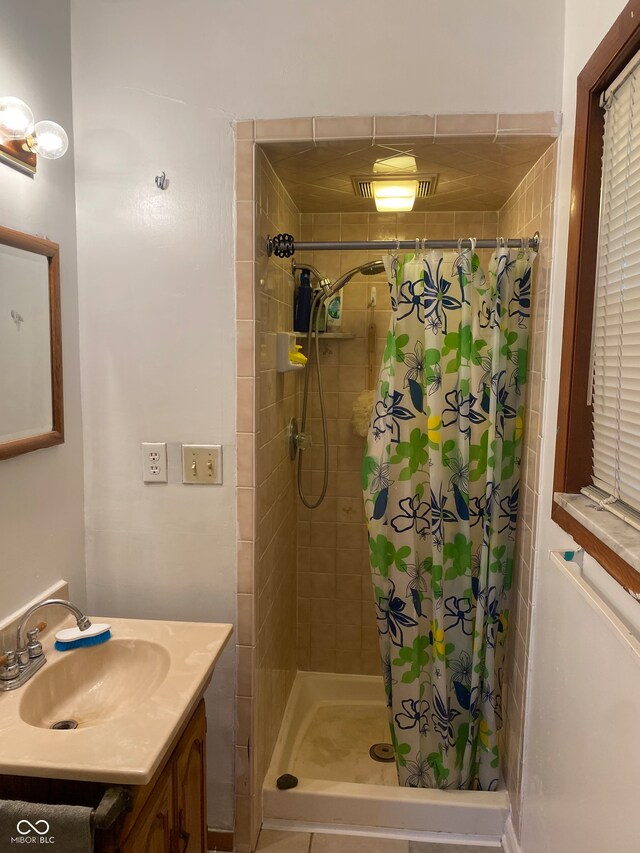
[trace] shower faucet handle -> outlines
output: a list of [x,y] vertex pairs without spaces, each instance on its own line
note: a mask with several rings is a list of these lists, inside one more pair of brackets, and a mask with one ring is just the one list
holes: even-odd
[[296,442],[298,450],[308,450],[313,446],[313,442],[311,434],[307,433],[299,432],[296,437]]

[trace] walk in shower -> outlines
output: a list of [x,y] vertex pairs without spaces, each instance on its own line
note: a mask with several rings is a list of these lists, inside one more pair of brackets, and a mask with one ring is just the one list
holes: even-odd
[[[389,339],[391,300],[383,256],[410,258],[436,252],[452,267],[462,254],[471,263],[469,236],[474,238],[475,265],[488,272],[501,235],[513,239],[513,257],[531,245],[536,229],[546,241],[542,211],[550,202],[543,197],[543,178],[554,164],[549,152],[551,136],[510,141],[438,143],[398,139],[381,145],[359,140],[325,142],[283,141],[262,143],[255,148],[255,239],[257,250],[255,302],[257,391],[256,430],[256,523],[257,635],[254,778],[264,825],[274,827],[312,826],[403,837],[494,842],[501,836],[510,805],[502,778],[496,777],[489,790],[442,790],[399,783],[391,742],[373,589],[367,524],[376,513],[364,508],[362,472],[365,444],[361,429],[362,413],[374,398]],[[298,342],[311,361],[303,368],[277,373],[271,359],[276,335],[293,330],[294,289],[302,269],[313,269],[312,283],[344,284],[341,324],[314,337],[299,333]],[[406,157],[413,157],[420,172],[435,176],[436,193],[419,200],[411,213],[376,213],[370,200],[355,195],[356,177],[371,174],[375,161],[406,166]],[[505,776],[516,777],[519,747],[515,715],[522,716],[519,679],[524,665],[511,646],[504,687],[507,726],[498,734]],[[294,416],[311,441],[294,462],[288,457],[288,425]],[[535,462],[530,446],[522,445],[522,495]],[[545,306],[529,295],[533,318],[534,353]],[[516,641],[521,590],[516,586],[514,612]],[[278,788],[278,780],[285,775],[296,777],[292,788]],[[317,369],[319,359],[324,394],[320,400]],[[407,355],[419,358],[413,344]]]

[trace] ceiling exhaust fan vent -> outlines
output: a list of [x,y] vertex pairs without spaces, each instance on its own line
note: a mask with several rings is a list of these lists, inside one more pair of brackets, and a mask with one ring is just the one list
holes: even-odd
[[352,183],[356,196],[368,199],[373,199],[372,182],[383,182],[396,183],[400,181],[417,181],[418,183],[416,198],[425,198],[434,195],[437,183],[438,175],[429,175],[413,173],[404,174],[396,173],[385,173],[372,176],[352,176]]

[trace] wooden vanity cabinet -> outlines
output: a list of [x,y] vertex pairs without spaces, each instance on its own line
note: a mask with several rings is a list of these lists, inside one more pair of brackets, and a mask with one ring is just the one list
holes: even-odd
[[204,702],[202,700],[184,730],[164,767],[148,785],[138,789],[132,789],[134,799],[132,812],[126,816],[114,833],[111,847],[101,848],[98,844],[99,833],[96,833],[96,853],[187,853],[207,853],[206,798],[206,720]]
[[175,821],[175,807],[171,773],[166,771],[156,785],[123,844],[115,848],[123,853],[174,853],[177,849],[174,843],[176,830]]
[[[170,749],[167,757],[147,786],[130,786],[133,803],[132,811],[124,815],[108,830],[95,832],[95,853],[207,853],[206,790],[206,721],[204,701],[201,701]],[[75,782],[63,780],[0,776],[0,798],[41,802],[96,806],[109,785],[101,783]]]

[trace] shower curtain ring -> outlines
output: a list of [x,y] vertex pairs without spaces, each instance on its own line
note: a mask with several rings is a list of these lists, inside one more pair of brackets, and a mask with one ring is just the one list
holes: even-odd
[[471,254],[474,254],[476,246],[477,240],[475,237],[469,237],[470,246]]

